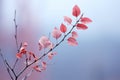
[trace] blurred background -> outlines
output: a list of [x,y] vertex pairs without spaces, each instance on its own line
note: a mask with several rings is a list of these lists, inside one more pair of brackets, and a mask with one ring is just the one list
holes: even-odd
[[[58,27],[63,21],[63,16],[68,16],[72,18],[72,19],[76,19],[72,16],[72,9],[75,4],[77,4],[80,8],[84,15],[92,19],[93,21],[92,23],[88,25],[89,27],[87,30],[83,31],[78,31],[79,35],[78,41],[79,45],[75,47],[69,46],[66,41],[61,44],[55,51],[58,53],[48,64],[47,70],[42,72],[43,73],[38,73],[34,72],[28,79],[29,80],[34,80],[32,79],[39,80],[120,80],[120,13],[119,9],[120,5],[120,1],[118,0],[113,0],[115,1],[109,0],[0,0],[0,47],[4,56],[12,66],[13,62],[14,64],[16,51],[16,46],[14,37],[15,29],[13,20],[14,18],[14,12],[16,9],[17,13],[16,19],[18,26],[18,36],[19,44],[21,43],[19,42],[27,41],[29,45],[29,50],[33,51],[37,54],[39,54],[38,47],[38,42],[39,38],[43,35],[47,35],[52,31],[55,26]],[[8,80],[9,76],[7,72],[3,63],[2,59],[0,57],[0,80]],[[19,62],[22,63],[17,67],[21,67],[23,62]]]

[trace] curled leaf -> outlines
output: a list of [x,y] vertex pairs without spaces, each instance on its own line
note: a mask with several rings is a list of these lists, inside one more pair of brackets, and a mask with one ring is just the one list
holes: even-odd
[[62,23],[60,27],[61,32],[65,33],[67,31],[67,27]]
[[69,45],[73,46],[77,46],[78,44],[75,38],[71,37],[70,36],[67,40]]
[[73,16],[78,17],[79,16],[81,12],[79,7],[76,5],[73,7],[72,14]]
[[85,30],[88,28],[85,24],[84,24],[78,23],[76,26],[78,30],[82,30],[80,29]]

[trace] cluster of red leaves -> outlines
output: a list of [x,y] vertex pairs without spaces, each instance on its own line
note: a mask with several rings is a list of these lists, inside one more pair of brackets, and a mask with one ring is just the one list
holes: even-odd
[[[91,22],[93,21],[90,18],[87,18],[87,17],[83,17],[83,14],[81,14],[81,11],[80,8],[76,5],[73,7],[72,14],[74,17],[79,17],[80,16],[79,20],[78,20],[79,22],[75,26],[77,30],[86,30],[88,28],[86,24],[90,23]],[[78,36],[77,32],[74,31],[72,31],[72,33],[71,32],[72,36],[67,39],[68,40],[68,44],[70,44],[70,45],[75,46],[78,45],[78,43],[76,39]],[[72,19],[68,17],[64,17],[64,20],[69,23],[70,25],[72,21]],[[80,15],[81,15],[81,16]]]
[[22,45],[22,46],[19,51],[16,55],[17,58],[19,59],[23,57],[25,54],[26,60],[27,62],[28,60],[28,62],[32,60],[32,58],[35,60],[37,60],[37,58],[33,52],[29,51],[27,51],[27,49],[28,43],[26,42],[25,41]]
[[[82,15],[81,12],[80,8],[76,5],[73,7],[72,14],[72,15],[76,17],[80,17],[79,21],[76,25],[76,29],[79,30],[86,30],[88,28],[86,24],[90,23],[91,22],[93,21],[89,18],[85,17],[83,17],[83,13]],[[61,29],[59,29],[55,27],[52,33],[52,36],[57,39],[61,37],[62,33],[64,33],[64,35],[67,31],[67,27],[66,26],[68,25],[66,25],[62,23],[61,22],[60,28]],[[78,43],[76,39],[78,36],[77,32],[73,31],[71,32],[72,36],[67,39],[68,43],[69,44],[73,46],[79,45],[78,44]],[[72,19],[70,17],[66,16],[64,16],[64,20],[67,24],[71,24],[72,23]],[[79,16],[81,15],[81,17]]]
[[[79,34],[75,31],[69,31],[71,32],[67,31],[70,29],[67,29],[67,25],[62,23],[61,24],[59,28],[55,27],[53,30],[51,35],[53,35],[51,36],[57,40],[64,34],[64,35],[70,33],[71,35],[71,36],[67,38],[67,41],[69,45],[74,46],[78,45],[78,43],[76,39],[77,39],[78,35]],[[88,28],[87,25],[89,23],[93,21],[91,19],[87,17],[83,17],[83,13],[82,15],[81,12],[80,8],[76,5],[75,5],[72,10],[72,15],[77,18],[80,17],[79,20],[77,20],[75,25],[72,27],[74,27],[78,30],[86,30]],[[39,49],[40,51],[44,49],[45,50],[46,48],[49,49],[49,50],[54,48],[55,47],[54,42],[53,44],[47,36],[42,36],[39,41]],[[27,54],[28,55],[29,55],[28,61],[32,60],[31,59],[32,56],[34,60],[35,60],[39,59],[35,56],[35,54],[26,50],[26,48],[28,44],[25,42],[22,46],[19,52],[20,53],[16,53],[18,54],[16,55],[18,59],[22,58],[22,56]],[[39,72],[41,72],[41,71],[46,69],[47,63],[45,61],[41,61],[41,65],[37,65],[33,67],[33,69]],[[70,17],[66,16],[64,16],[64,22],[68,24],[68,25],[72,25],[72,19]],[[56,52],[54,52],[50,51],[47,55],[50,60],[52,59],[55,54],[56,56]]]
[[[24,42],[22,45],[22,46],[19,51],[16,55],[17,58],[20,59],[21,59],[24,55],[26,60],[25,64],[28,65],[29,65],[32,60],[34,61],[38,59],[34,53],[29,51],[27,51],[27,46],[28,46],[27,42]],[[43,62],[42,60],[41,65],[42,66],[41,69],[39,65],[36,65],[32,68],[38,72],[42,72],[41,71],[46,69],[47,64],[44,60]],[[47,56],[51,59],[52,59],[53,53],[51,53]],[[47,47],[46,45],[45,47]],[[51,56],[51,54],[52,54],[52,55]]]

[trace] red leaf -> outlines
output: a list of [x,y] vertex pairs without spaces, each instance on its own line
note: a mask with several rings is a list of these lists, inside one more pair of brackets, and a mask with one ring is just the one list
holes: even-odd
[[53,52],[49,52],[48,54],[48,58],[51,60],[52,59],[54,55]]
[[71,37],[70,36],[67,40],[69,45],[73,46],[77,46],[78,44],[75,38]]
[[20,53],[26,54],[27,52],[27,51],[25,47],[21,47],[20,49]]
[[78,30],[83,29],[81,30],[86,30],[88,27],[84,24],[78,23],[76,27],[77,27]]
[[67,27],[62,23],[60,27],[61,32],[65,33],[67,31]]
[[84,17],[82,19],[81,17],[81,22],[85,24],[92,22],[92,20],[90,18]]
[[39,41],[39,50],[43,49],[44,48],[48,48],[51,44],[50,40],[45,36],[42,36]]
[[64,16],[64,21],[70,24],[71,24],[72,20],[72,19],[66,16]]
[[22,58],[22,54],[21,53],[17,53],[16,56],[18,59]]
[[77,32],[73,31],[72,33],[72,37],[76,39],[78,36]]
[[42,63],[41,61],[42,69],[45,70],[47,66],[47,63],[43,61]]
[[55,27],[53,31],[52,32],[52,36],[57,39],[60,38],[62,33],[61,32],[58,28]]
[[79,7],[76,5],[73,7],[72,15],[76,17],[78,17],[79,16],[81,12]]
[[41,72],[42,71],[40,67],[37,65],[32,68],[38,72]]
[[43,48],[44,47],[40,44],[42,43],[38,43],[39,47],[39,50],[42,50]]

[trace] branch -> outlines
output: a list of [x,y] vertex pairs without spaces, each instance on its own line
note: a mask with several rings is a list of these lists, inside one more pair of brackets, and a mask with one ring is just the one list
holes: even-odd
[[[16,22],[16,11],[15,9],[14,15],[14,19],[13,19],[15,27],[15,39],[17,50],[18,53],[22,45],[22,42],[19,47],[18,42],[18,29],[17,31],[18,26]],[[18,57],[15,61],[14,66],[13,64],[13,69],[14,69],[18,61]]]
[[[79,21],[81,19],[78,19],[74,25],[72,27],[69,32],[65,35],[64,36],[61,41],[57,43],[54,47],[45,53],[40,57],[36,60],[34,61],[30,64],[26,66],[25,67],[17,76],[18,77],[28,68],[33,64],[40,60],[44,57],[50,52],[52,51],[62,43],[65,39],[72,31],[76,25]],[[82,16],[82,15],[81,14],[81,16]],[[80,18],[81,18],[81,17],[80,16]]]
[[[11,73],[10,72],[11,68],[7,62],[4,58],[1,52],[1,48],[0,50],[0,55],[3,61],[7,71],[11,79],[12,80],[14,80],[14,78],[13,78]],[[9,69],[10,67],[10,71]]]
[[14,35],[15,38],[17,50],[19,53],[18,45],[18,41],[17,34],[17,30],[18,26],[16,22],[16,10],[15,10],[14,14],[14,18],[13,21],[14,19],[15,31],[15,37]]
[[[16,59],[15,64],[14,63],[13,68],[10,66],[6,59],[5,60],[2,54],[0,49],[0,54],[4,63],[7,70],[12,80],[14,80],[14,79],[11,73],[12,72],[16,80],[17,77],[16,74],[14,70],[15,67],[17,62],[18,62],[18,59]],[[15,9],[14,18],[15,30],[15,38],[17,49],[18,53],[19,51],[18,45],[17,34],[17,30],[16,17],[16,11]],[[21,45],[20,46],[21,48]]]
[[[74,34],[72,32],[75,27],[77,26],[78,29],[82,29],[80,28],[84,29],[82,30],[87,29],[87,26],[83,24],[78,23],[81,22],[79,21],[86,23],[84,22],[88,23],[86,22],[91,22],[93,21],[88,18],[83,18],[83,14],[82,13],[79,19],[78,18],[79,14],[80,16],[80,10],[78,6],[76,4],[73,8],[73,12],[72,13],[74,17],[75,15],[76,19],[76,23],[75,21],[74,25],[72,25],[71,29],[67,32],[66,33],[67,29],[66,26],[60,26],[60,31],[64,33],[63,38],[62,36],[61,40],[57,41],[58,38],[56,36],[56,42],[55,46],[52,47],[54,48],[48,49],[47,49],[46,53],[45,50],[44,51],[43,55],[42,53],[41,56],[36,59],[36,57],[34,54],[33,56],[35,59],[32,63],[28,64],[28,58],[27,54],[25,55],[26,61],[26,65],[22,68],[23,69],[16,74],[15,70],[16,64],[17,64],[19,59],[17,58],[15,61],[15,62],[12,67],[8,64],[7,60],[5,59],[4,58],[1,52],[1,48],[0,50],[0,54],[7,70],[7,72],[8,72],[11,79],[12,80],[18,80],[18,79],[25,71],[26,70],[35,63],[37,62],[46,56],[47,56],[48,53],[52,51],[60,45],[68,36],[68,35],[72,33],[72,38]],[[22,42],[19,47],[18,40],[18,26],[16,20],[16,11],[15,9],[14,16],[14,20],[13,18],[15,29],[15,34],[14,36],[17,49],[17,53],[23,54],[26,53],[27,51],[24,52],[24,48],[23,50],[19,49],[22,47]],[[22,80],[27,80],[27,79],[31,74],[33,71],[32,69],[28,74],[26,74]],[[72,21],[71,18],[67,17],[66,18],[65,22],[66,21],[71,24]],[[76,37],[75,40],[74,40],[70,42],[76,41]],[[50,37],[50,32],[49,34],[49,39]],[[21,55],[16,55],[19,56],[21,57]],[[47,47],[43,48],[45,49]],[[31,52],[30,56],[32,54]],[[53,37],[55,38],[54,35]],[[69,37],[68,40],[69,42]],[[60,35],[61,37],[61,34]]]

